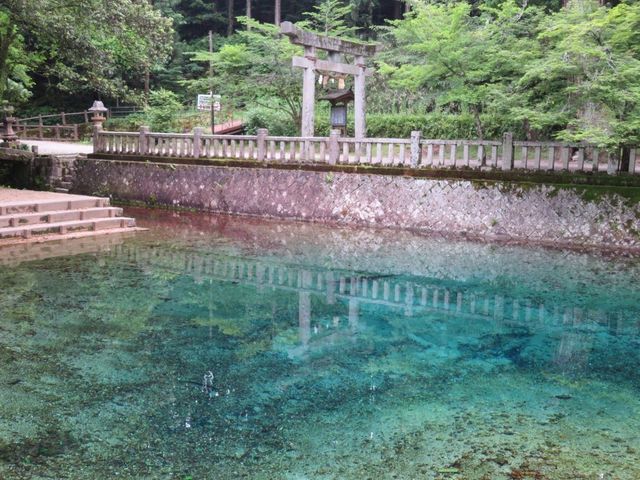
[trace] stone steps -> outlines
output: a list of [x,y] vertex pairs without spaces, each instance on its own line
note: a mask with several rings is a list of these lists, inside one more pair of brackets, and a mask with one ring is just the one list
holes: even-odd
[[27,193],[16,193],[14,201],[8,199],[0,202],[0,244],[27,241],[25,239],[34,239],[39,242],[81,235],[133,231],[138,230],[134,219],[122,216],[123,212],[121,208],[111,206],[108,198],[33,192],[33,200],[29,200]]
[[105,207],[109,206],[109,199],[101,197],[80,197],[67,200],[65,195],[64,199],[56,200],[49,200],[33,202],[28,201],[16,202],[5,202],[0,205],[0,216],[5,216],[18,213],[24,213],[47,212],[65,210],[73,210]]
[[112,229],[118,229],[131,228],[135,227],[135,219],[127,217],[117,217],[115,218],[102,218],[87,220],[80,220],[37,224],[15,227],[6,227],[0,229],[0,238],[15,237],[29,238],[35,235],[46,235],[55,233],[64,234],[80,231],[94,231]]
[[99,207],[97,208],[92,208],[76,210],[63,210],[46,212],[26,213],[15,213],[10,215],[0,216],[0,228],[9,227],[17,227],[42,223],[54,223],[77,220],[85,220],[110,217],[121,217],[123,212],[121,208],[113,207]]

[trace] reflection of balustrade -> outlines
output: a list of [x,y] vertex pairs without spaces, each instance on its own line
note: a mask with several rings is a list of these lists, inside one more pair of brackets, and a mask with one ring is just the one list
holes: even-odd
[[[186,273],[201,281],[206,277],[224,281],[235,281],[258,288],[273,288],[305,294],[315,293],[327,299],[327,303],[332,304],[338,299],[348,302],[350,324],[357,325],[357,316],[362,304],[378,305],[401,310],[405,316],[412,316],[418,311],[460,316],[470,319],[492,319],[497,321],[529,324],[533,322],[574,325],[589,321],[602,323],[607,320],[603,312],[596,310],[584,310],[570,307],[548,306],[543,303],[534,304],[530,299],[508,298],[503,295],[477,291],[467,292],[464,283],[457,288],[434,285],[433,279],[413,280],[357,275],[351,273],[279,264],[266,261],[221,257],[210,254],[199,254],[191,252],[173,252],[147,247],[121,245],[114,249],[113,255],[139,263]],[[310,297],[306,295],[299,305],[310,315]]]

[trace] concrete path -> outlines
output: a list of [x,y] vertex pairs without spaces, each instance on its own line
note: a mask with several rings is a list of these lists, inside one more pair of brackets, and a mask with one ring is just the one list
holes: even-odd
[[88,154],[93,153],[93,148],[92,144],[67,142],[43,141],[29,140],[21,140],[20,143],[32,146],[38,146],[38,154],[67,155]]

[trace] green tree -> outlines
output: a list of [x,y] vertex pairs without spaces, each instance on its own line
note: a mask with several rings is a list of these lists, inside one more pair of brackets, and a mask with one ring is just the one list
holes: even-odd
[[[99,0],[5,0],[0,7],[2,22],[0,37],[0,53],[20,45],[20,38],[29,38],[28,44],[23,44],[26,53],[40,57],[44,60],[37,64],[37,73],[54,85],[56,90],[76,94],[95,92],[108,97],[135,97],[135,86],[142,84],[144,75],[153,65],[164,62],[171,50],[172,36],[171,20],[165,18],[146,0],[117,0],[106,2]],[[3,97],[8,94],[7,84],[12,71],[15,77],[16,62],[10,55],[0,55],[0,77],[2,84]]]
[[348,21],[352,13],[352,6],[348,4],[343,4],[341,0],[322,0],[319,4],[314,6],[312,10],[303,14],[305,19],[297,23],[301,28],[305,28],[325,35],[330,35],[340,37],[351,37],[355,35],[356,31],[356,26],[350,25]]
[[[301,47],[291,44],[288,38],[281,36],[277,26],[263,23],[244,17],[238,17],[238,22],[248,28],[237,31],[235,35],[214,54],[202,51],[194,53],[194,60],[204,62],[212,61],[214,65],[214,84],[216,91],[223,95],[223,103],[233,101],[238,108],[256,106],[278,112],[285,112],[299,131],[301,120],[301,71],[292,67],[292,57],[302,53]],[[346,17],[351,10],[349,6],[342,6],[338,0],[325,0],[315,11],[307,15],[308,21],[299,23],[303,27],[316,29],[333,36],[353,33],[353,27],[347,26]],[[197,80],[183,83],[195,93],[209,90],[209,78],[202,78]]]
[[[255,104],[269,109],[286,111],[294,125],[300,125],[301,105],[301,74],[292,67],[292,56],[302,53],[300,47],[292,45],[287,38],[279,35],[279,28],[271,24],[264,24],[245,17],[238,17],[239,23],[252,27],[237,32],[232,42],[223,45],[220,50],[212,54],[202,51],[194,53],[194,60],[204,62],[213,61],[215,71],[214,80],[216,91],[223,95],[223,103],[232,101],[239,107],[249,104]],[[195,81],[189,81],[184,83],[195,91],[209,91],[209,78],[202,78]]]
[[547,18],[538,38],[545,53],[538,60],[528,63],[525,73],[519,83],[519,91],[526,99],[526,105],[514,111],[518,115],[529,119],[539,129],[552,127],[558,130],[557,136],[562,139],[576,141],[588,141],[614,150],[622,144],[640,142],[640,3],[622,3],[613,8],[601,7],[595,1],[581,0],[572,2],[565,8]]
[[474,116],[478,138],[484,138],[483,113],[503,114],[510,105],[509,100],[514,82],[520,77],[524,64],[537,56],[535,42],[531,42],[531,34],[535,31],[540,13],[537,9],[520,7],[512,0],[507,0],[495,8],[481,6],[479,15],[472,15],[472,6],[464,1],[444,4],[415,3],[413,9],[403,19],[392,21],[386,41],[393,46],[383,55],[379,64],[382,74],[388,76],[391,87],[413,91],[422,90],[425,95],[432,98],[435,109],[452,113],[468,111]]
[[0,70],[0,100],[12,103],[19,102],[27,99],[30,95],[30,89],[33,83],[29,75],[30,70],[37,64],[37,59],[34,55],[29,55],[26,51],[23,37],[18,32],[16,26],[10,22],[9,16],[6,12],[0,11],[0,65],[5,65]]

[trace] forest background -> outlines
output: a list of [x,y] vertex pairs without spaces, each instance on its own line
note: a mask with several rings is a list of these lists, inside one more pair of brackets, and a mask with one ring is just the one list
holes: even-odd
[[[113,120],[109,128],[134,129],[143,123],[158,131],[180,131],[207,125],[208,116],[195,111],[196,95],[213,91],[222,96],[221,120],[230,116],[243,119],[250,133],[263,126],[276,135],[295,135],[300,130],[301,71],[291,67],[291,58],[301,52],[278,34],[278,22],[288,20],[321,33],[381,44],[380,54],[369,60],[376,72],[367,85],[368,135],[376,137],[409,137],[411,130],[420,130],[429,138],[498,138],[507,130],[518,138],[587,141],[608,147],[640,143],[640,2],[631,0],[603,2],[596,0],[472,0],[466,1],[326,0],[0,0],[0,100],[16,107],[18,116],[86,109],[96,98],[108,105],[137,105],[144,110],[125,119]],[[328,105],[319,101],[316,125],[318,135],[328,134]],[[212,34],[213,54],[209,54],[209,30]],[[328,81],[324,89],[335,88],[337,81]]]

